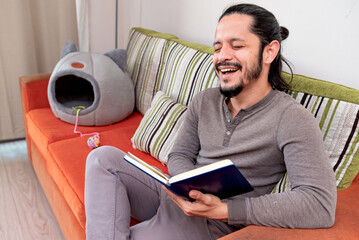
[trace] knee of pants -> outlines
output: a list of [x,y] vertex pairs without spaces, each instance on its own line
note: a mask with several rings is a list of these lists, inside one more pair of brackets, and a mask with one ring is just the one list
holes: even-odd
[[115,168],[124,161],[122,161],[125,154],[123,151],[117,148],[109,146],[102,146],[91,151],[86,160],[86,174],[87,174],[92,171],[90,170],[99,169],[105,169],[109,170]]

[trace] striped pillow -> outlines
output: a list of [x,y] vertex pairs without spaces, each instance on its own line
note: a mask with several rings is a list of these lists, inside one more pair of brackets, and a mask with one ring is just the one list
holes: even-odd
[[176,135],[183,121],[187,107],[177,103],[160,91],[158,91],[152,101],[151,106],[144,116],[140,124],[131,140],[134,148],[150,154],[155,158],[159,160],[164,164],[166,164],[168,159],[168,155],[172,147]]
[[322,131],[324,144],[328,154],[332,166],[336,176],[338,190],[344,189],[349,186],[356,175],[357,175],[359,167],[359,151],[358,153],[359,129],[358,123],[359,117],[359,105],[325,97],[320,97],[298,92],[292,92],[291,94],[297,101],[301,103],[309,110],[313,113],[317,120]]
[[127,49],[127,71],[130,75],[134,84],[135,88],[136,107],[139,112],[143,114],[147,111],[150,106],[151,101],[155,93],[154,88],[156,82],[160,71],[166,46],[167,40],[176,38],[175,36],[167,34],[161,34],[157,32],[139,28],[133,28],[131,32],[130,32]]
[[279,181],[275,186],[271,193],[279,193],[289,191],[291,190],[291,184],[288,178],[288,174],[286,172],[285,174]]
[[[327,82],[316,80],[312,85],[315,92],[315,85],[320,84],[321,88],[318,88],[326,93],[316,92],[319,96],[313,94],[305,93],[298,91],[288,91],[289,96],[290,95],[310,111],[316,118],[323,135],[324,144],[331,164],[335,173],[336,179],[337,190],[348,188],[359,171],[359,104],[355,104],[358,101],[359,91],[334,84],[329,84],[333,89],[328,92]],[[290,190],[290,183],[286,173],[274,189],[273,192],[281,192]],[[302,76],[299,76],[304,83],[307,80],[314,81],[308,78],[304,80]],[[350,98],[353,93],[356,98]]]
[[206,46],[187,42],[179,40],[174,40],[169,42],[167,50],[164,57],[166,61],[161,72],[160,78],[155,87],[156,91],[160,90],[164,92],[174,100],[179,103],[187,106],[193,98],[195,94],[205,89],[218,86],[218,79],[214,70],[212,60],[213,48]]

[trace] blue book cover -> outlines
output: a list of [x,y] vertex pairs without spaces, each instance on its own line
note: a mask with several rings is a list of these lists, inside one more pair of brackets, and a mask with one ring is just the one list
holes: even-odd
[[191,200],[188,195],[190,190],[198,190],[204,193],[212,194],[222,199],[252,191],[254,189],[241,173],[231,160],[224,160],[185,172],[172,177],[168,177],[160,171],[146,163],[142,160],[129,153],[128,155],[125,155],[124,159],[152,177],[164,185],[173,192],[188,200]]

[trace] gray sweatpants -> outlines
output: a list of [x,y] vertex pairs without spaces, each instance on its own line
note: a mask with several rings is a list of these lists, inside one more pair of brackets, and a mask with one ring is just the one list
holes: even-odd
[[[103,146],[92,151],[87,158],[85,181],[85,208],[87,220],[86,229],[87,235],[87,239],[105,240],[110,239],[134,239],[139,240],[144,239],[149,240],[153,239],[160,240],[174,239],[185,240],[216,239],[232,232],[234,229],[222,222],[203,218],[186,216],[182,211],[162,189],[159,183],[139,170],[123,160],[124,152],[116,148],[107,146]],[[142,223],[130,227],[130,216]]]

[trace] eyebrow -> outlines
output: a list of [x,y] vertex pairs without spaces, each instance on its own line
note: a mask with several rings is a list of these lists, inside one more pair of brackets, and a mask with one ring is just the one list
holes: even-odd
[[217,41],[213,43],[213,47],[214,46],[218,44],[221,44],[221,42]]

